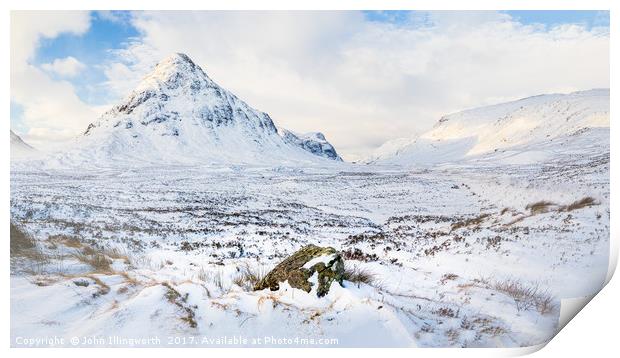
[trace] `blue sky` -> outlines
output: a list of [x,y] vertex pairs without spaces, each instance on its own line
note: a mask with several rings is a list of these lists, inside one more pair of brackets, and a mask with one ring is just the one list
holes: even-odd
[[[136,14],[122,12],[90,12],[88,28],[84,31],[61,31],[52,38],[40,37],[27,63],[43,71],[53,82],[70,84],[74,93],[85,106],[97,111],[118,101],[121,93],[112,90],[110,83],[134,85],[136,79],[109,78],[106,70],[119,61],[119,52],[132,44],[153,46],[162,53],[173,51],[189,51],[212,70],[214,77],[257,108],[276,114],[286,104],[292,108],[279,114],[278,118],[289,119],[303,111],[291,107],[303,105],[313,106],[311,101],[296,103],[296,95],[285,101],[277,91],[255,91],[265,79],[243,78],[242,72],[267,73],[266,66],[278,66],[284,55],[288,68],[276,68],[277,75],[292,81],[280,86],[297,85],[294,78],[304,78],[311,92],[310,78],[319,86],[341,86],[339,102],[345,97],[362,103],[351,103],[349,108],[357,108],[361,112],[354,119],[371,111],[362,109],[368,98],[375,98],[374,108],[388,107],[400,110],[397,114],[385,114],[386,118],[400,117],[402,123],[406,123],[413,110],[432,105],[421,99],[435,89],[456,84],[451,80],[441,85],[435,83],[438,77],[431,73],[410,74],[418,66],[427,66],[436,62],[423,58],[434,51],[441,57],[445,41],[435,42],[429,37],[409,37],[400,30],[430,29],[440,35],[446,29],[435,29],[436,14],[422,11],[362,11],[363,17],[353,16],[336,15],[334,22],[322,22],[300,17],[301,23],[298,29],[291,28],[290,34],[281,27],[271,25],[270,21],[282,22],[282,26],[296,27],[299,23],[277,16],[263,22],[257,18],[243,18],[244,23],[259,21],[255,33],[243,33],[244,29],[225,30],[230,12],[190,16],[179,12],[159,14],[153,19],[141,18],[142,24],[151,23],[150,28],[140,30],[135,26]],[[524,66],[523,71],[535,70],[545,74],[538,87],[531,87],[533,79],[514,86],[513,92],[488,86],[488,93],[505,92],[501,95],[456,95],[464,90],[432,94],[432,98],[447,97],[436,103],[436,111],[449,111],[525,95],[605,84],[605,73],[602,69],[597,80],[578,79],[578,64],[583,62],[580,50],[571,52],[575,54],[570,60],[575,78],[568,78],[562,73],[547,76],[548,70],[535,65],[546,60],[548,48],[543,47],[527,59],[511,66]],[[604,11],[502,11],[515,21],[525,25],[537,25],[535,30],[544,32],[558,25],[577,24],[588,30],[600,27],[609,28],[609,13]],[[498,65],[494,73],[481,63],[471,63],[467,46],[473,46],[478,51],[478,44],[467,44],[470,38],[450,33],[450,44],[451,58],[462,56],[463,71],[470,71],[473,65],[484,76],[499,78],[506,75],[505,64]],[[34,141],[42,138],[27,134],[35,121],[29,115],[28,109],[38,108],[35,103],[18,103],[11,98],[11,128]],[[452,12],[439,21],[455,22],[468,21],[465,32],[481,28],[477,13],[469,12],[464,17],[458,12]],[[393,77],[383,74],[383,82],[366,87],[365,74],[378,70],[373,65],[392,60],[391,67],[380,67],[379,71],[394,71]],[[382,39],[373,38],[373,32],[359,28],[359,20],[367,21],[369,25],[393,24]],[[57,61],[73,57],[80,64],[78,73],[68,74],[50,65]],[[248,69],[243,56],[232,58],[242,51],[265,60],[253,64],[259,67]],[[314,69],[307,68],[325,60],[347,62],[341,67],[336,64]],[[425,53],[409,52],[417,46],[408,39],[423,41]],[[417,116],[433,121],[435,113],[425,108]],[[290,129],[306,130],[301,118],[295,118]],[[333,68],[361,70],[360,74],[343,72],[328,73]],[[402,128],[392,126],[391,131],[397,134],[409,129],[409,124],[402,124]],[[448,60],[441,70],[449,71],[456,65],[455,60]],[[496,56],[492,45],[487,48],[488,55],[481,55],[479,59]],[[45,126],[44,115],[36,111],[38,125]],[[126,68],[136,74],[144,72],[145,67],[131,67]],[[393,134],[383,134],[372,140],[376,144]],[[339,16],[345,21],[350,21],[353,27],[339,26]],[[356,88],[350,86],[351,79],[363,81]],[[332,57],[334,48],[342,48],[345,52]],[[295,35],[307,39],[308,44],[299,44]],[[336,78],[342,74],[351,77],[338,83]],[[411,97],[416,96],[421,102],[415,108]],[[348,41],[339,47],[328,41]],[[505,33],[508,38],[528,35]],[[519,59],[528,48],[514,53]],[[566,61],[557,51],[556,62]],[[263,39],[280,37],[271,44]],[[198,31],[201,35],[199,39],[183,42],[196,36]],[[342,121],[342,137],[346,137],[345,125]],[[383,92],[373,92],[372,88],[385,88]],[[326,117],[327,125],[338,122]],[[163,28],[151,34],[140,32]],[[492,27],[484,36],[494,36]],[[316,56],[313,62],[303,62],[311,56]],[[445,77],[459,75],[464,72],[453,72]],[[365,38],[367,42],[357,42],[356,38]],[[502,46],[502,41],[496,41],[493,46]],[[235,51],[218,51],[234,47]],[[66,93],[63,98],[68,99],[72,93]],[[264,36],[271,28],[278,29]],[[315,39],[320,39],[319,43],[309,43]],[[358,57],[346,57],[355,52]],[[524,92],[523,87],[536,93]],[[491,12],[481,15],[493,17]],[[397,101],[396,105],[383,101]],[[567,40],[566,48],[573,46]],[[79,114],[73,117],[91,117]],[[334,117],[346,115],[333,113]],[[391,88],[402,84],[400,89]]]
[[[578,24],[583,25],[589,28],[596,26],[609,26],[609,11],[587,10],[556,10],[550,11],[518,10],[501,12],[509,15],[515,20],[523,24],[529,25],[534,24],[541,24],[547,27],[564,24]],[[424,19],[426,12],[408,11],[364,11],[366,18],[372,21],[387,21],[399,24],[410,23],[413,12],[420,15],[416,19]]]
[[504,11],[514,19],[524,24],[543,24],[548,27],[567,23],[584,25],[588,28],[597,27],[609,27],[609,11],[588,10],[580,11],[574,10],[552,11],[541,11],[519,10],[517,11]]
[[130,15],[126,12],[114,12],[114,18],[106,18],[94,11],[91,15],[91,23],[89,31],[82,35],[77,35],[64,33],[52,39],[42,39],[32,64],[39,65],[52,62],[56,59],[72,56],[82,63],[86,65],[86,70],[70,80],[78,89],[77,93],[81,100],[91,105],[101,105],[113,100],[102,85],[106,79],[103,69],[102,64],[115,58],[112,50],[124,47],[130,42],[138,39],[140,33],[130,24]]

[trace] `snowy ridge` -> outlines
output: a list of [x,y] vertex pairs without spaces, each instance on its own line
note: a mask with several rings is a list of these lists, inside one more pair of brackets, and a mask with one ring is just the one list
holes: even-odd
[[531,156],[523,156],[518,160],[535,161],[549,159],[550,152],[542,153],[537,148],[543,146],[548,147],[552,143],[563,143],[564,148],[578,149],[580,136],[586,136],[603,146],[609,143],[609,89],[596,89],[565,94],[541,95],[501,104],[468,110],[442,117],[431,130],[405,143],[387,143],[366,162],[373,162],[408,165],[431,164],[451,162],[498,153],[532,152]]
[[254,109],[230,92],[219,86],[197,65],[187,55],[178,53],[170,56],[159,63],[124,100],[102,115],[98,121],[91,123],[73,147],[57,156],[61,164],[92,163],[118,165],[126,162],[132,165],[140,163],[155,164],[284,164],[313,163],[330,157],[321,153],[312,152],[305,147],[283,140],[269,115]]
[[28,144],[23,141],[20,137],[11,130],[10,131],[10,139],[11,159],[18,159],[27,158],[31,157],[37,153],[37,150]]
[[342,158],[337,153],[335,149],[326,139],[323,133],[317,132],[313,132],[302,134],[296,133],[282,128],[278,128],[278,131],[286,143],[288,143],[299,147],[315,155],[338,161],[342,161]]

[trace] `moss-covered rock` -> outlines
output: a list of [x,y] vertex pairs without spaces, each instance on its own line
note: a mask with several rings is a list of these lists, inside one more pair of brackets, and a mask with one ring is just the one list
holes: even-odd
[[307,292],[311,292],[313,283],[309,280],[316,272],[318,286],[316,292],[320,298],[328,293],[332,283],[335,281],[342,285],[344,274],[344,263],[340,253],[331,247],[320,247],[313,245],[308,245],[299,250],[287,258],[279,264],[254,286],[254,290],[261,290],[267,288],[274,290],[278,290],[281,282],[287,281],[291,287],[301,289]]

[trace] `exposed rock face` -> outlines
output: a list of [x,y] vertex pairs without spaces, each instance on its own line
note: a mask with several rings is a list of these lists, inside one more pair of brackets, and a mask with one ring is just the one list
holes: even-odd
[[342,285],[344,274],[344,262],[339,252],[331,247],[320,247],[313,245],[309,245],[299,250],[279,264],[262,279],[254,288],[256,290],[262,290],[266,288],[273,290],[278,290],[281,282],[288,281],[290,286],[308,292],[312,291],[314,275],[318,285],[316,292],[319,297],[326,295],[329,291],[331,284],[335,281]]
[[298,134],[282,128],[279,128],[278,130],[285,142],[299,147],[315,155],[338,161],[342,161],[342,158],[337,153],[334,147],[328,142],[323,134],[319,132],[314,132],[303,134]]

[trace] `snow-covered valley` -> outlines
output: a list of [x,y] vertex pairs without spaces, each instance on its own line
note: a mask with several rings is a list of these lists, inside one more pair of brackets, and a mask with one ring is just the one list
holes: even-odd
[[[130,96],[95,122],[66,151],[12,159],[11,168],[11,333],[13,345],[23,337],[61,337],[60,346],[323,346],[520,347],[544,343],[557,333],[561,299],[590,295],[602,288],[609,267],[609,90],[593,90],[564,95],[546,95],[443,117],[431,131],[378,153],[365,164],[345,163],[321,133],[299,134],[276,127],[267,114],[255,110],[210,80],[204,72],[181,54],[165,59]],[[253,290],[256,281],[289,255],[308,244],[333,247],[342,253],[348,273],[342,286],[334,282],[328,294],[321,298],[283,283],[277,291]]]
[[[11,218],[39,240],[39,246],[53,258],[40,263],[16,260],[12,284],[12,335],[108,336],[192,336],[204,345],[203,337],[233,336],[266,337],[337,338],[340,346],[524,346],[542,342],[554,335],[559,313],[559,298],[588,295],[599,290],[607,272],[609,225],[608,153],[569,162],[560,161],[542,166],[511,166],[469,165],[419,171],[369,168],[344,164],[339,170],[325,169],[226,167],[171,167],[79,173],[65,171],[41,172],[12,171]],[[252,292],[241,279],[244,269],[263,273],[307,243],[333,247],[344,252],[347,264],[371,274],[373,280],[360,284],[347,282],[322,299],[297,289]],[[509,281],[527,288],[538,287],[541,302],[523,303],[502,285]],[[101,271],[76,254],[88,247],[107,253],[111,266]],[[171,288],[185,298],[179,302],[165,298]],[[527,205],[544,201],[556,203],[532,208]],[[595,201],[576,204],[589,196]],[[186,322],[190,311],[193,324]]]

